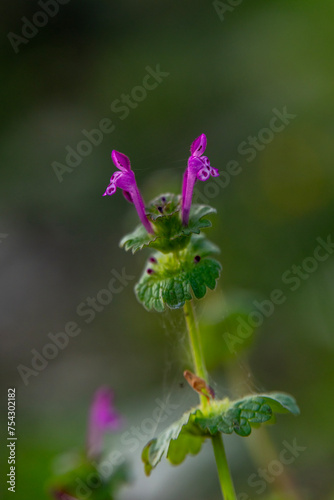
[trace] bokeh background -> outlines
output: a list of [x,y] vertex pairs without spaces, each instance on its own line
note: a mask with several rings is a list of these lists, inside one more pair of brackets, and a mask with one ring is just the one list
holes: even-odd
[[[304,277],[295,291],[281,279],[283,274],[313,255],[319,237],[327,239],[334,227],[334,134],[333,2],[275,1],[231,2],[225,12],[211,2],[71,0],[15,52],[7,34],[11,32],[22,37],[23,16],[30,20],[41,8],[36,1],[19,1],[1,4],[1,138],[0,142],[1,382],[1,427],[5,443],[7,387],[17,387],[17,499],[48,499],[46,485],[62,453],[84,447],[88,408],[95,389],[104,383],[114,388],[116,408],[124,415],[124,432],[140,424],[156,409],[156,398],[178,405],[172,419],[196,402],[196,396],[182,382],[182,372],[188,361],[184,325],[178,312],[147,313],[134,297],[133,288],[148,255],[141,252],[132,257],[117,246],[120,238],[138,222],[134,210],[118,192],[113,198],[102,197],[114,167],[109,156],[113,148],[129,155],[145,200],[172,189],[179,192],[191,142],[204,131],[208,138],[207,153],[212,165],[222,171],[230,160],[238,161],[241,171],[214,194],[202,184],[197,187],[218,211],[209,237],[220,246],[223,271],[216,296],[211,292],[197,311],[204,322],[232,310],[236,301],[254,310],[253,300],[266,300],[274,288],[282,289],[286,298],[252,335],[251,341],[234,356],[211,359],[210,380],[220,396],[238,397],[251,392],[281,390],[294,394],[301,408],[301,417],[282,416],[268,432],[278,455],[285,440],[307,448],[284,470],[300,493],[293,498],[332,500],[333,496],[334,435],[333,428],[334,336],[334,254]],[[120,500],[178,499],[211,500],[220,498],[215,466],[209,442],[198,457],[188,457],[183,465],[175,469],[164,460],[149,478],[145,478],[140,460],[141,447],[153,436],[154,430],[140,439],[134,452],[120,442],[120,435],[107,437],[107,449],[120,449],[133,468],[133,483],[119,491]],[[31,366],[32,348],[40,352],[49,339],[47,334],[61,332],[68,321],[77,321],[82,331],[25,387],[16,366]],[[247,480],[260,466],[241,437],[227,437],[226,444],[237,491],[253,498],[268,498],[270,484],[260,496]],[[110,118],[115,128],[70,172],[65,172],[60,183],[51,164],[65,163],[66,147],[75,148],[85,138],[81,131],[96,129],[103,118]],[[78,305],[107,286],[112,270],[123,271],[135,278],[88,324],[76,312]],[[123,118],[109,106],[141,84],[149,66],[154,69],[158,66],[169,75]],[[269,126],[274,109],[284,110],[296,116],[249,160],[239,145]],[[7,472],[7,451],[1,446],[1,486],[7,499],[3,477]],[[221,337],[228,327],[219,323],[213,335]]]

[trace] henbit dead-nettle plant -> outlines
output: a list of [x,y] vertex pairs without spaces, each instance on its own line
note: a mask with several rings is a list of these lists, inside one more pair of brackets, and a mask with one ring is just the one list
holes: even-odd
[[198,180],[203,181],[219,175],[218,169],[211,167],[209,159],[204,154],[207,142],[206,135],[202,134],[191,145],[187,167],[183,178],[182,195],[167,193],[159,195],[146,206],[140,194],[128,157],[116,151],[112,151],[112,159],[118,170],[112,176],[104,195],[113,195],[119,186],[128,201],[134,204],[141,222],[134,231],[123,238],[120,245],[133,253],[146,248],[152,249],[152,253],[148,259],[144,271],[135,287],[136,296],[146,309],[163,312],[167,307],[173,309],[183,308],[193,365],[192,370],[185,370],[184,375],[189,384],[199,395],[199,404],[191,409],[144,447],[142,454],[146,475],[150,474],[164,455],[173,465],[181,464],[188,454],[196,455],[200,451],[205,438],[212,441],[222,493],[225,500],[237,500],[226,457],[222,435],[235,433],[243,437],[249,436],[252,429],[263,423],[274,423],[276,413],[300,414],[294,397],[283,393],[254,394],[232,401],[227,398],[218,400],[208,382],[208,376],[202,351],[198,324],[195,314],[194,303],[205,296],[208,288],[213,290],[221,273],[221,264],[213,257],[220,249],[208,239],[202,230],[211,226],[211,222],[205,217],[217,211],[208,205],[192,204],[194,185]]

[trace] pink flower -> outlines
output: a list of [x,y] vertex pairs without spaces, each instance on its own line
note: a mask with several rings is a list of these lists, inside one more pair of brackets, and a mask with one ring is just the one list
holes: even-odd
[[121,425],[121,417],[115,410],[113,406],[113,392],[107,387],[101,387],[96,391],[91,405],[88,425],[87,448],[87,455],[90,459],[98,457],[102,450],[103,438],[106,431],[110,430],[114,431],[119,429]]
[[202,156],[206,148],[207,140],[205,134],[202,134],[193,142],[190,149],[191,155],[188,160],[188,165],[183,178],[182,197],[182,221],[184,225],[188,225],[194,186],[197,180],[203,181],[208,180],[210,176],[217,177],[219,173],[218,169],[211,167],[208,157]]
[[145,206],[136,183],[134,172],[131,169],[130,159],[125,155],[117,151],[113,150],[111,156],[115,165],[119,170],[114,173],[110,178],[110,182],[103,196],[115,194],[117,187],[123,190],[123,195],[129,202],[134,204],[140,219],[148,233],[154,233],[153,228],[145,213]]

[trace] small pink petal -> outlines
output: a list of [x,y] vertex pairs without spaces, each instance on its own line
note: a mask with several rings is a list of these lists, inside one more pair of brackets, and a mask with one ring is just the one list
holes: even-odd
[[210,168],[210,173],[212,177],[218,177],[219,175],[219,170],[215,168],[211,167]]
[[105,196],[107,195],[110,196],[116,192],[116,184],[115,186],[114,182],[111,182],[108,186],[104,194],[102,195]]
[[110,182],[116,182],[119,177],[121,177],[123,175],[122,172],[117,171],[113,173],[110,179]]
[[207,142],[206,136],[205,134],[201,134],[192,144],[190,150],[192,156],[196,156],[197,157],[202,156],[206,148]]
[[205,166],[197,172],[197,178],[201,181],[206,181],[210,176],[210,168],[206,166]]
[[120,169],[122,171],[127,171],[131,170],[131,166],[130,161],[128,157],[122,153],[113,150],[111,154],[112,159],[116,167]]

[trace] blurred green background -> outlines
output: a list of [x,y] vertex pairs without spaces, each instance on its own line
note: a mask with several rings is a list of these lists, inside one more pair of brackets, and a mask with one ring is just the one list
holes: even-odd
[[[279,454],[285,441],[307,447],[286,470],[299,490],[301,499],[333,499],[334,432],[332,423],[334,367],[334,254],[316,266],[293,291],[281,276],[313,255],[319,237],[327,239],[334,227],[333,113],[334,107],[333,27],[334,5],[332,1],[243,1],[219,15],[212,2],[70,0],[15,52],[7,33],[22,35],[23,17],[31,21],[41,7],[36,1],[18,1],[1,5],[1,141],[0,145],[1,379],[1,427],[5,443],[7,387],[17,387],[17,499],[48,499],[45,485],[60,454],[84,446],[87,414],[93,391],[104,383],[115,390],[116,405],[125,418],[124,433],[153,414],[157,398],[179,405],[172,420],[197,401],[181,375],[188,361],[183,319],[178,312],[146,313],[133,294],[134,279],[88,324],[75,312],[79,304],[106,287],[112,269],[139,278],[146,256],[142,251],[133,257],[117,247],[121,237],[137,223],[137,215],[119,192],[111,198],[102,196],[114,168],[110,158],[112,148],[129,155],[145,200],[172,189],[179,193],[191,142],[204,131],[208,139],[207,153],[212,165],[223,172],[231,159],[237,161],[241,171],[213,194],[202,182],[198,189],[218,211],[209,238],[221,246],[222,274],[217,295],[210,293],[205,304],[218,312],[226,297],[247,297],[248,308],[253,311],[252,301],[268,299],[273,289],[281,288],[286,298],[255,332],[248,350],[212,364],[211,381],[220,396],[239,397],[250,392],[281,390],[294,394],[301,408],[301,417],[283,416],[269,432]],[[140,462],[141,447],[154,435],[146,434],[133,452],[116,436],[108,436],[108,446],[120,449],[133,466],[133,484],[120,492],[120,500],[178,499],[211,500],[220,498],[212,450],[207,442],[201,455],[189,458],[177,469],[163,461],[148,479]],[[16,367],[20,364],[31,366],[31,349],[41,351],[51,333],[61,332],[68,321],[76,321],[82,330],[48,366],[24,385]],[[270,484],[261,495],[247,481],[258,470],[242,437],[227,437],[226,443],[237,491],[253,498],[267,498]],[[59,182],[52,166],[53,162],[65,163],[66,147],[75,148],[85,138],[81,131],[96,129],[103,118],[111,119],[115,130],[103,136],[103,141]],[[154,69],[158,66],[169,75],[122,119],[122,114],[111,110],[111,104],[141,84],[149,66]],[[269,139],[263,129],[269,126],[274,110],[285,109],[296,117]],[[252,161],[241,144],[260,135],[263,139]],[[1,445],[1,485],[6,499],[7,450]],[[221,337],[225,330],[215,329]]]

